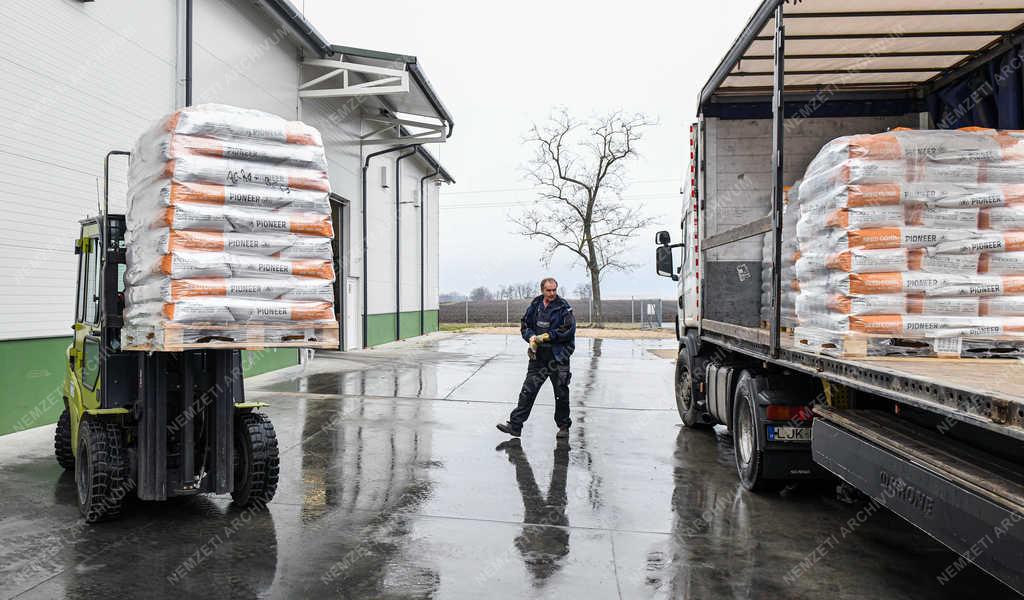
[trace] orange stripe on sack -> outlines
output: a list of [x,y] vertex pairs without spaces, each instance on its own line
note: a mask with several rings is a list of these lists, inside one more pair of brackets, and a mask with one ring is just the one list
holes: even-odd
[[924,305],[925,299],[924,295],[915,294],[906,296],[906,312],[909,314],[923,314],[926,306]]
[[196,278],[192,279],[171,280],[171,298],[176,301],[185,298],[203,296],[227,296],[227,290],[226,280],[222,278]]
[[849,324],[850,330],[864,333],[875,334],[899,334],[903,332],[904,326],[902,317],[898,315],[866,315],[868,316],[850,317]]
[[857,158],[868,158],[872,160],[897,160],[903,158],[902,150],[896,136],[887,133],[883,134],[861,135],[853,136],[849,142],[849,156]]
[[827,303],[828,308],[833,311],[836,312],[849,315],[852,310],[852,301],[849,297],[841,295],[832,296]]
[[984,208],[979,210],[979,216],[978,225],[980,229],[991,229],[991,217],[990,212],[988,208]]
[[873,228],[869,229],[852,230],[848,232],[848,248],[854,248],[861,247],[869,249],[875,249],[898,248],[902,246],[902,236],[900,228]]
[[[1007,204],[1014,203],[1024,203],[1024,185],[1018,184],[1007,184],[1000,187],[1004,200]],[[1022,154],[1021,158],[1024,158],[1024,149],[1022,149]]]
[[900,203],[901,199],[901,187],[897,184],[870,184],[866,185],[850,185],[847,190],[847,207],[854,207],[879,206],[886,205],[896,205]]
[[305,234],[326,237],[333,237],[333,229],[329,215],[301,216],[298,215],[291,218],[290,227],[290,232],[298,234]]
[[1004,295],[1024,294],[1024,275],[1006,275],[1002,277],[1003,291]]
[[826,259],[826,266],[831,269],[849,272],[852,268],[852,254],[848,251],[838,253],[829,255]]
[[167,178],[171,178],[174,174],[175,164],[175,160],[171,159],[166,162],[163,169],[162,176]]
[[322,144],[319,134],[316,130],[298,123],[287,123],[285,130],[286,143],[309,145],[314,145],[318,146]]
[[331,262],[326,260],[304,259],[291,261],[292,274],[298,276],[304,276],[330,280],[334,280],[334,271]]
[[978,273],[988,273],[991,267],[990,262],[990,258],[989,253],[983,253],[979,255]]
[[908,271],[918,271],[922,270],[923,264],[923,259],[926,253],[924,249],[912,249],[907,252],[908,258]]
[[173,256],[169,254],[162,257],[160,261],[158,269],[162,273],[166,275],[172,275],[173,269]]
[[868,273],[864,274],[849,274],[849,293],[854,295],[859,294],[868,294],[899,293],[903,291],[903,279],[901,273]]
[[176,155],[197,155],[208,156],[224,158],[224,145],[213,139],[188,136],[177,136],[172,142],[172,154]]
[[172,230],[169,243],[169,249],[183,249],[197,251],[220,252],[225,250],[226,244],[224,234],[219,232],[193,231],[182,231]]
[[904,212],[905,223],[908,225],[921,225],[923,221],[923,217],[925,212],[925,207],[922,205],[909,205],[905,207]]
[[1024,250],[1024,232],[1008,232],[1003,234],[1005,249],[1005,251],[1020,251]]
[[294,177],[288,177],[288,187],[298,189],[306,189],[318,191],[329,192],[330,190],[329,182],[324,178]]
[[323,302],[317,302],[298,306],[300,305],[293,306],[291,310],[291,315],[292,319],[298,321],[329,320],[333,319],[333,312],[331,309],[331,303]]
[[839,209],[828,214],[825,221],[826,226],[838,228],[845,228],[849,227],[849,212],[843,209]]
[[979,307],[978,312],[979,316],[989,316],[991,312],[991,307],[990,305],[991,299],[987,297],[983,297],[979,299]]
[[165,315],[167,319],[173,321],[174,317],[175,309],[175,305],[170,303],[164,303],[162,309],[163,314]]
[[181,115],[180,111],[176,111],[170,115],[165,123],[164,127],[165,131],[170,132],[174,132],[176,129],[180,119]]
[[226,199],[226,194],[224,186],[207,184],[185,183],[175,182],[171,184],[169,202],[173,205],[179,204],[183,202],[193,202],[223,205]]

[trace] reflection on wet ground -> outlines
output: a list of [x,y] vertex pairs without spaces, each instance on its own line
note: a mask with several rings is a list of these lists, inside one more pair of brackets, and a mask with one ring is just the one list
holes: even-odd
[[[848,524],[864,506],[841,503],[827,484],[763,496],[745,492],[737,484],[728,434],[679,429],[672,398],[672,363],[647,351],[674,343],[654,340],[580,340],[573,364],[572,398],[574,425],[569,440],[556,441],[551,387],[543,389],[521,441],[508,443],[492,426],[512,409],[525,369],[525,345],[514,336],[461,335],[365,352],[320,356],[304,370],[265,376],[247,383],[249,399],[267,401],[280,439],[283,481],[268,511],[237,511],[222,497],[201,497],[161,503],[134,503],[121,521],[89,527],[78,522],[72,480],[51,460],[49,431],[8,446],[0,439],[0,597],[206,597],[481,598],[563,597],[608,598],[918,598],[1005,597],[1009,591],[970,567],[943,587],[935,577],[956,557],[889,513],[876,513],[851,529]],[[784,578],[795,567],[801,575]]]

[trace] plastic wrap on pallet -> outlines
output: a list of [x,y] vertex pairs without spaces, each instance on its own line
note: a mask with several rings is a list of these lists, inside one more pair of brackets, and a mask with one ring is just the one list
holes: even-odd
[[826,144],[808,166],[800,187],[799,219],[794,230],[799,247],[795,264],[797,333],[793,343],[828,349],[864,351],[867,345],[858,339],[891,339],[880,346],[885,353],[917,352],[922,344],[904,345],[893,340],[921,340],[933,354],[948,354],[950,346],[933,342],[938,338],[990,343],[996,348],[1004,340],[1019,341],[1024,329],[1024,133],[979,129],[952,131],[899,131],[842,137]]
[[283,346],[336,347],[338,328],[333,305],[334,291],[333,238],[326,159],[320,135],[314,128],[261,112],[220,105],[204,105],[182,109],[159,121],[139,138],[134,148],[128,176],[126,304],[122,343],[128,349],[177,350],[192,347],[264,347]]

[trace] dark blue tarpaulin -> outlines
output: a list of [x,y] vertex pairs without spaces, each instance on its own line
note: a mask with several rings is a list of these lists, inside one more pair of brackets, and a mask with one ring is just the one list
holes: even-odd
[[1024,82],[1021,71],[1024,66],[1024,46],[1017,46],[1008,52],[983,65],[956,81],[936,91],[927,97],[928,108],[936,128],[949,129],[972,126],[1006,129],[1024,129],[1024,107],[1022,103],[1022,86]]

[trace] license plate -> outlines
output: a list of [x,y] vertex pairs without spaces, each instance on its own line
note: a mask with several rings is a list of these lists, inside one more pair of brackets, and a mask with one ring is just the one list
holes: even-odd
[[801,427],[779,426],[767,425],[767,436],[769,441],[811,441],[811,427]]

